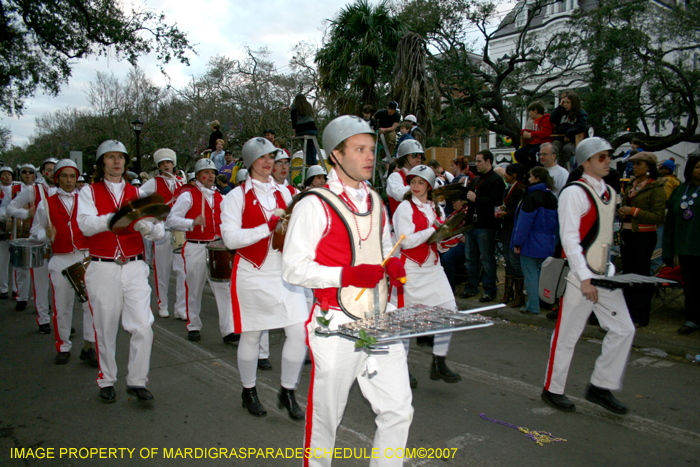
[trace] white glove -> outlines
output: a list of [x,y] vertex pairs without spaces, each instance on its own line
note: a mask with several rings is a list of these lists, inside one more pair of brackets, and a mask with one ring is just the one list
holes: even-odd
[[134,229],[140,233],[144,236],[145,236],[151,233],[154,227],[154,224],[148,221],[142,220],[138,220],[134,225]]

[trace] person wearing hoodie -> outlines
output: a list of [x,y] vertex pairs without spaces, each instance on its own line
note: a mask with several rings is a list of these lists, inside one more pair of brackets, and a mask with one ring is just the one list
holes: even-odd
[[540,144],[552,142],[551,134],[554,128],[550,122],[550,115],[544,113],[544,103],[539,100],[531,103],[528,107],[529,118],[534,121],[533,129],[525,129],[521,131],[521,146],[514,154],[516,161],[526,166],[528,170],[538,165],[537,155],[539,151]]
[[557,199],[553,192],[554,181],[545,167],[537,167],[531,170],[529,179],[530,185],[528,192],[516,212],[511,247],[515,253],[520,254],[520,262],[525,280],[525,286],[527,293],[527,305],[519,311],[523,313],[538,314],[540,310],[539,301],[539,279],[542,262],[548,257],[553,256],[557,243],[558,219],[557,206]]

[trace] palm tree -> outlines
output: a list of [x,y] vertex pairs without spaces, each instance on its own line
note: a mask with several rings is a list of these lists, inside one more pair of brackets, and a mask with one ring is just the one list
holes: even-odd
[[325,94],[335,106],[338,113],[358,113],[362,105],[370,104],[376,107],[380,99],[387,96],[392,77],[392,72],[396,59],[396,48],[405,28],[399,19],[392,15],[385,1],[376,6],[370,5],[367,0],[358,0],[354,3],[340,10],[337,17],[330,22],[328,40],[316,55],[315,61],[319,68],[321,94]]

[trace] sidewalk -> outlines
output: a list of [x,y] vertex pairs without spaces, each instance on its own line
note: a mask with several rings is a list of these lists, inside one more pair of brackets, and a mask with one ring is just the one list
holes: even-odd
[[[639,349],[650,348],[664,350],[667,354],[685,358],[685,354],[700,355],[700,330],[687,336],[680,336],[676,330],[684,324],[684,297],[682,289],[667,289],[661,292],[664,296],[660,296],[659,291],[653,298],[650,324],[646,327],[637,329],[633,346]],[[547,311],[543,309],[539,315],[526,314],[520,313],[518,309],[507,307],[484,313],[485,315],[515,323],[540,327],[554,330],[556,322],[546,318]],[[499,284],[497,300],[487,303],[479,303],[478,299],[481,294],[469,299],[460,299],[459,295],[463,292],[463,286],[458,286],[456,294],[456,301],[459,309],[470,309],[499,303],[503,295],[504,266],[499,262],[498,267]],[[602,339],[606,333],[598,326],[587,325],[582,336],[587,338]]]

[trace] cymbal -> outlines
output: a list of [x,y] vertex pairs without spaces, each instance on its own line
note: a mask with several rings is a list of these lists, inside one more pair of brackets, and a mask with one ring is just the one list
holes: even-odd
[[441,242],[458,235],[470,230],[474,227],[474,224],[464,225],[466,216],[466,212],[459,212],[449,219],[443,224],[428,238],[427,243],[432,244]]
[[164,221],[167,217],[170,211],[170,207],[164,204],[154,204],[134,211],[130,211],[119,217],[115,215],[110,222],[110,230],[116,234],[120,234],[135,233],[134,224],[140,220],[145,220],[153,222],[158,221]]
[[462,200],[466,201],[468,192],[467,188],[459,183],[442,186],[442,187],[432,190],[432,199],[436,201],[442,201],[449,202],[457,200]]

